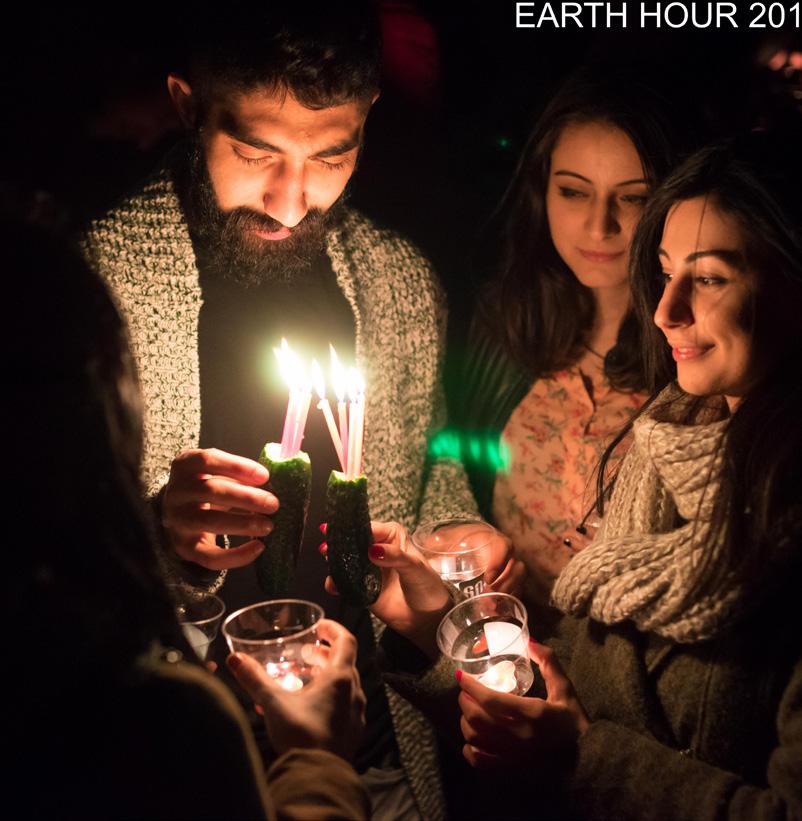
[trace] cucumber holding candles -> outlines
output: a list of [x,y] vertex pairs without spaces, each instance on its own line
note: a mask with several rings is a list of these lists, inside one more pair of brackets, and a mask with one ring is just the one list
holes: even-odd
[[327,489],[327,520],[326,541],[328,545],[327,555],[330,574],[341,597],[352,605],[369,606],[375,602],[381,590],[381,570],[370,562],[368,551],[373,542],[368,503],[367,480],[363,475],[350,479],[342,472],[332,471],[329,477]]
[[273,530],[261,540],[265,543],[265,549],[257,559],[255,564],[258,583],[263,592],[271,598],[287,597],[291,591],[301,545],[311,493],[311,467],[308,455],[301,450],[289,458],[281,458],[281,444],[269,443],[263,449],[258,461],[270,471],[269,489],[279,500],[279,509],[273,517]]

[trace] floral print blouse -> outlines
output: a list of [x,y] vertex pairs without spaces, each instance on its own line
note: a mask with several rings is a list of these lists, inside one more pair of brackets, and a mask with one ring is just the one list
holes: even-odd
[[[512,539],[517,555],[526,565],[529,577],[529,594],[541,601],[546,601],[553,582],[572,556],[590,542],[598,525],[595,515],[588,518],[586,536],[575,530],[594,503],[596,495],[596,466],[608,443],[646,400],[643,394],[614,390],[601,374],[592,378],[575,366],[536,381],[512,414],[502,433],[502,444],[507,450],[506,468],[497,473],[493,501],[493,515],[497,527]],[[624,440],[608,466],[613,469],[626,452],[629,442]]]

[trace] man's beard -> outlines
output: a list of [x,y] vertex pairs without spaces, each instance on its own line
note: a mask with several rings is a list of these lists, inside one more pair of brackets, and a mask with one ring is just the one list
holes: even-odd
[[196,135],[189,145],[188,172],[184,193],[190,230],[204,271],[247,286],[255,286],[265,282],[289,282],[309,274],[314,259],[324,250],[326,234],[342,221],[347,188],[326,212],[313,207],[291,231],[290,237],[280,240],[266,240],[256,236],[255,231],[276,232],[285,226],[268,215],[243,206],[225,212],[219,207],[200,140]]

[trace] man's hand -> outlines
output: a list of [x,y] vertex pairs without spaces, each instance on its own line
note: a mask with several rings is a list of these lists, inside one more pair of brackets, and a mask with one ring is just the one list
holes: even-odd
[[538,665],[547,689],[547,699],[524,697],[498,692],[484,686],[474,677],[458,671],[460,689],[459,704],[462,710],[461,729],[466,742],[462,754],[472,766],[478,768],[541,768],[569,762],[578,739],[589,726],[589,720],[570,682],[550,648],[530,641],[530,656]]
[[227,550],[216,546],[216,536],[223,534],[231,536],[265,536],[273,527],[268,517],[278,509],[279,502],[272,493],[260,488],[270,478],[267,469],[257,462],[215,449],[191,449],[183,452],[173,461],[162,504],[162,522],[179,557],[213,570],[241,567],[252,562],[264,549],[263,543],[255,538],[240,546]]
[[317,669],[311,681],[299,691],[289,692],[268,676],[263,666],[249,656],[239,653],[229,656],[227,664],[232,673],[260,708],[272,746],[280,754],[293,747],[325,749],[347,759],[351,758],[357,749],[365,723],[365,700],[356,666],[357,642],[353,635],[337,622],[322,618],[316,625],[319,638],[329,642],[326,665]]

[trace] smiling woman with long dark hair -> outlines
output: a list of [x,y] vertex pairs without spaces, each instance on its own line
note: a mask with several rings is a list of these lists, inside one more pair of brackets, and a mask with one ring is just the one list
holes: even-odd
[[802,511],[798,489],[802,483],[802,230],[800,132],[776,135],[755,134],[696,153],[659,188],[642,217],[633,246],[633,291],[646,352],[647,376],[656,386],[666,385],[631,424],[635,441],[617,473],[597,539],[562,570],[553,591],[553,603],[565,614],[549,643],[532,648],[547,688],[540,699],[496,694],[468,675],[461,678],[465,755],[474,766],[526,767],[529,773],[548,773],[567,798],[573,818],[802,818],[802,560]]

